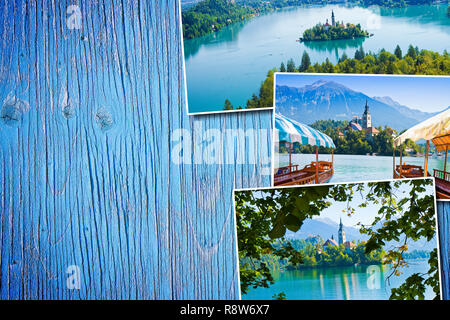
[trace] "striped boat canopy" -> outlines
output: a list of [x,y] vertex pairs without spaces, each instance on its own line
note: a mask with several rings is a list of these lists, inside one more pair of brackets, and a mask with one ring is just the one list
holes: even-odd
[[275,142],[282,142],[299,143],[302,145],[310,145],[314,146],[335,148],[335,145],[332,139],[327,135],[323,133],[304,124],[299,123],[284,116],[279,114],[275,114]]
[[408,139],[415,141],[420,140],[418,139],[432,140],[435,145],[438,152],[445,150],[446,145],[450,145],[450,109],[448,109],[424,121],[409,129],[394,140],[394,146],[398,147],[404,143]]

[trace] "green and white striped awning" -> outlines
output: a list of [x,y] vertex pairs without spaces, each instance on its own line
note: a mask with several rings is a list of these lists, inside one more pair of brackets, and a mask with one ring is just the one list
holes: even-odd
[[275,142],[280,142],[299,143],[303,145],[310,145],[314,146],[335,148],[335,145],[332,139],[327,135],[323,133],[304,124],[299,123],[284,116],[279,114],[275,114]]

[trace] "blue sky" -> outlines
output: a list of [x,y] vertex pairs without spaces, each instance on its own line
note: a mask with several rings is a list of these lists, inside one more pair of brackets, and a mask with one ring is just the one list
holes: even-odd
[[450,77],[420,77],[398,76],[366,76],[344,75],[318,75],[296,74],[277,74],[276,85],[286,85],[296,87],[303,87],[320,80],[325,81],[333,81],[341,84],[355,91],[361,92],[371,97],[377,96],[381,97],[388,96],[402,105],[412,108],[427,112],[436,112],[441,111],[450,105]]
[[[347,202],[337,202],[339,201],[332,202],[331,206],[323,210],[315,219],[319,219],[328,218],[339,224],[340,218],[342,218],[343,225],[355,227],[359,221],[363,224],[371,224],[376,216],[382,204],[374,204],[370,201],[368,206],[364,208],[360,208],[358,207],[364,200],[368,192],[368,187],[366,183],[362,193],[358,192],[355,193],[353,199],[347,204]],[[398,199],[408,197],[411,187],[409,183],[405,183],[395,190],[394,196]],[[347,213],[343,213],[342,210],[346,210],[347,206],[355,208],[355,212],[351,217],[347,217]],[[425,186],[425,194],[434,195],[434,186]],[[258,198],[264,195],[257,189],[253,195]],[[302,188],[308,188],[307,186]]]

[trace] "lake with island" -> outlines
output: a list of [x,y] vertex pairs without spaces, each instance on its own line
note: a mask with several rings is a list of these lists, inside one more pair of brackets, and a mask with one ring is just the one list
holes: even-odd
[[[450,48],[450,18],[446,16],[447,5],[442,5],[412,6],[404,8],[354,7],[346,7],[334,5],[289,8],[256,17],[248,21],[234,24],[216,33],[199,38],[184,41],[189,112],[193,113],[223,110],[225,99],[229,99],[234,107],[244,106],[253,93],[258,93],[259,88],[269,69],[280,66],[281,62],[285,63],[292,57],[299,66],[304,50],[310,55],[312,63],[325,61],[327,58],[335,64],[344,52],[350,57],[354,56],[355,51],[362,45],[365,51],[377,52],[383,48],[391,52],[399,45],[405,54],[409,44],[441,53]],[[347,40],[319,41],[300,43],[296,41],[302,35],[303,31],[330,18],[333,9],[337,20],[356,24],[360,23],[363,28],[374,34],[373,37]]]
[[[346,182],[353,182],[375,180],[384,180],[393,178],[393,161],[392,157],[386,156],[349,155],[339,155],[334,155],[334,174],[329,183]],[[315,154],[292,154],[292,164],[298,164],[302,167],[316,160]],[[429,156],[428,172],[433,175],[433,169],[443,170],[444,166],[444,157],[436,158]],[[289,161],[289,155],[275,153],[275,168],[282,166],[288,165]],[[424,157],[403,157],[403,163],[424,166]],[[319,160],[330,161],[332,158],[331,154],[319,154]],[[400,165],[400,158],[396,157],[396,165]]]
[[[392,271],[390,265],[354,266],[346,267],[312,268],[297,270],[289,270],[273,273],[275,283],[268,288],[259,288],[255,289],[251,288],[248,294],[242,295],[242,300],[271,300],[274,294],[285,293],[288,300],[387,300],[391,293],[391,288],[396,288],[402,284],[406,278],[415,273],[427,273],[429,266],[426,259],[416,259],[414,260],[407,260],[409,267],[402,269],[403,274],[399,276],[392,276],[387,280]],[[425,299],[433,299],[435,296],[431,288],[427,288],[425,295]]]

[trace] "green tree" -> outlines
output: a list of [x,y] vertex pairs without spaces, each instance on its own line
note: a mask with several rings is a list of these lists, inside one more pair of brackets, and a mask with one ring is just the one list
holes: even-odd
[[287,72],[290,72],[291,73],[296,71],[295,64],[294,60],[293,59],[289,59],[287,63]]
[[272,297],[272,300],[286,300],[286,294],[283,292],[282,292],[278,294],[274,294]]
[[416,49],[411,45],[408,47],[407,56],[413,59],[416,59],[417,57],[418,51],[417,53]]
[[247,101],[247,105],[246,107],[250,109],[253,108],[258,108],[259,104],[259,100],[257,96],[255,95],[257,94],[253,94],[251,99]]
[[340,63],[347,60],[348,58],[347,53],[346,55],[345,51],[339,60],[339,64]]
[[400,60],[401,60],[403,56],[402,55],[402,51],[399,45],[397,45],[394,52],[395,56]]
[[[344,55],[335,66],[328,60],[321,64],[317,63],[311,64],[306,72],[313,73],[323,73],[327,72],[367,74],[385,74],[389,72],[395,74],[401,74],[440,75],[450,75],[450,58],[446,49],[442,54],[427,50],[420,50],[411,46],[410,47],[407,54],[400,60],[393,54],[383,50],[378,53],[370,53],[366,54],[362,48],[358,49],[356,54],[357,58],[348,58]],[[273,72],[269,72],[262,86],[265,86],[264,90],[259,90],[265,95],[264,103],[259,103],[259,97],[257,107],[271,107],[272,98],[268,98],[273,96],[273,86],[271,89],[269,84],[273,84]],[[294,72],[298,72],[292,63],[291,68]],[[256,105],[253,101],[250,105],[253,107]],[[415,56],[414,60],[411,56]]]
[[356,60],[360,60],[364,59],[365,55],[365,54],[364,50],[362,46],[360,46],[360,48],[356,50],[355,54],[355,58]]
[[224,110],[232,110],[234,109],[231,103],[228,99],[226,99],[224,105]]
[[203,36],[220,30],[230,24],[248,19],[255,15],[256,10],[250,6],[243,6],[239,3],[235,3],[225,0],[204,0],[199,2],[194,6],[182,13],[183,35],[185,39],[190,39]]
[[305,50],[302,56],[301,63],[299,70],[300,72],[304,72],[308,70],[308,69],[311,65],[311,61],[309,56],[307,52]]
[[275,71],[276,73],[276,68],[268,72],[266,80],[265,80],[261,86],[259,94],[258,105],[259,108],[272,108],[273,106],[273,94],[274,76]]

